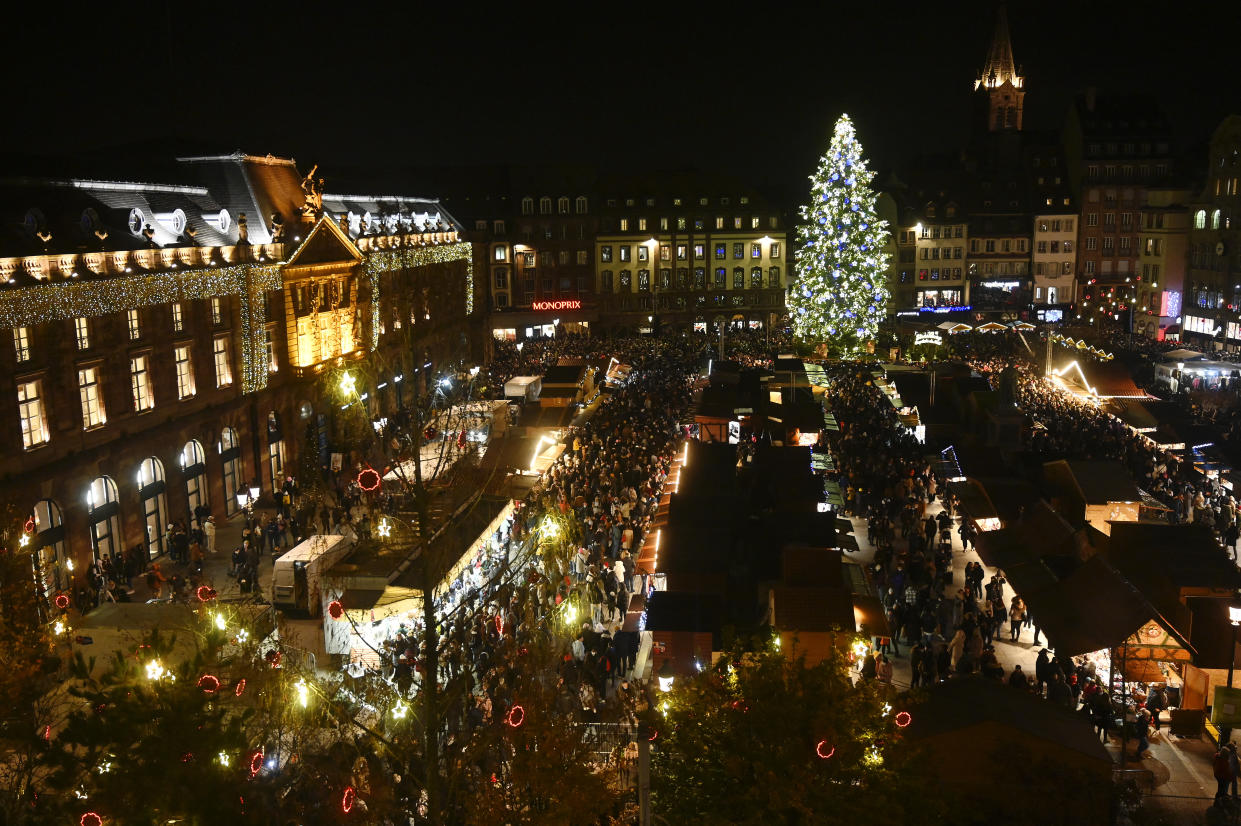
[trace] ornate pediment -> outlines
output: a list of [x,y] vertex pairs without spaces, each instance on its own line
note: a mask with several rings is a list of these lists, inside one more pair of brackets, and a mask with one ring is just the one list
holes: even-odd
[[325,265],[334,265],[340,267],[350,267],[362,260],[363,256],[356,246],[331,219],[324,218],[319,220],[285,265],[286,269],[321,267]]

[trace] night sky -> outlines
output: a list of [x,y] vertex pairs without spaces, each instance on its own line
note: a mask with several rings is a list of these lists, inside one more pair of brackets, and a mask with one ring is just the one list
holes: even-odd
[[[25,154],[106,154],[121,144],[292,155],[305,167],[317,162],[331,183],[334,170],[374,169],[400,178],[392,186],[416,192],[410,167],[572,162],[618,169],[694,168],[730,172],[772,192],[800,193],[840,111],[852,114],[874,168],[900,167],[922,153],[951,151],[966,141],[972,80],[983,61],[994,24],[994,3],[919,4],[817,3],[813,15],[798,16],[785,4],[751,4],[725,16],[714,3],[694,16],[662,6],[524,4],[500,17],[480,4],[451,4],[455,14],[420,12],[430,5],[367,4],[284,4],[278,14],[247,5],[153,4],[122,12],[110,3],[56,13],[37,3],[10,33],[6,172],[40,165]],[[1042,3],[1008,3],[1015,57],[1027,76],[1026,128],[1058,129],[1074,92],[1094,83],[1102,90],[1150,91],[1177,121],[1183,147],[1201,143],[1224,115],[1239,111],[1235,71],[1225,63],[1237,15],[1210,16],[1189,3],[1194,17],[1168,19],[1168,3]]]

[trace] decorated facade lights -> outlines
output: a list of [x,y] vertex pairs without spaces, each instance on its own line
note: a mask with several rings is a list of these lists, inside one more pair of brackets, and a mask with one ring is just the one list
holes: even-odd
[[364,468],[357,476],[355,480],[361,490],[368,492],[373,492],[379,489],[381,485],[382,478],[379,472],[373,468]]
[[310,692],[310,688],[304,679],[299,679],[294,687],[294,691],[297,702],[302,708],[307,708],[309,704]]
[[512,728],[519,728],[525,722],[526,713],[524,709],[521,705],[515,704],[508,712],[505,717],[505,723]]

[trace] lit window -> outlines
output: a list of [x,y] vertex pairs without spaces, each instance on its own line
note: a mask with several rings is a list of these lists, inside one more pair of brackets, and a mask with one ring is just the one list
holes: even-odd
[[275,353],[273,333],[270,327],[265,330],[265,356],[268,366],[269,373],[273,373],[278,372],[278,364]]
[[221,303],[221,299],[217,297],[213,297],[210,301],[211,305],[211,310],[212,324],[217,326],[223,323],[223,316]]
[[733,259],[742,259],[744,256],[744,244],[740,242],[735,242],[733,245]]
[[13,336],[16,360],[19,364],[30,360],[30,349],[28,327],[17,327],[13,329]]
[[172,309],[173,328],[174,332],[183,332],[183,320],[182,307],[180,303],[174,303],[171,305]]
[[702,243],[694,245],[694,260],[703,260],[705,257],[705,247]]
[[89,326],[88,319],[78,316],[75,320],[75,331],[77,347],[78,350],[85,350],[90,347]]
[[99,371],[97,367],[79,368],[78,375],[83,424],[83,429],[89,429],[103,425],[106,421],[106,416],[99,384]]
[[213,354],[217,387],[221,388],[231,386],[233,382],[229,354],[228,340],[227,336],[215,337],[213,344]]
[[683,244],[678,244],[676,250],[676,256],[678,261],[682,261],[687,260],[687,246]]
[[734,217],[733,223],[734,227],[733,228],[738,230],[742,228],[742,217]]
[[640,217],[638,220],[638,231],[647,231],[647,219],[644,217]]
[[494,259],[497,261],[505,261],[507,258],[507,248],[503,245],[497,245],[494,250]]
[[751,246],[751,259],[761,259],[762,255],[762,248],[760,243],[752,243]]
[[189,398],[195,395],[195,385],[193,373],[190,349],[187,344],[174,348],[178,393],[178,399],[184,399]]
[[141,326],[140,311],[136,309],[129,309],[127,312],[127,324],[129,340],[138,340],[141,336]]
[[131,386],[133,394],[134,408],[135,412],[140,413],[153,409],[154,405],[150,382],[147,357],[144,355],[131,357]]
[[758,229],[760,226],[760,218],[756,216],[751,218],[751,229]]
[[648,260],[649,250],[645,243],[637,247],[638,256],[637,261],[643,262]]
[[49,431],[40,394],[40,381],[17,384],[17,395],[24,448],[29,449],[47,443],[49,439]]
[[725,220],[723,216],[715,216],[715,229],[720,230],[724,229],[724,224]]
[[631,260],[631,248],[627,245],[619,246],[619,261],[626,262]]
[[629,224],[628,219],[622,217],[619,221],[619,227],[620,231],[625,232],[629,230]]
[[771,242],[769,249],[769,255],[771,259],[780,259],[780,242]]

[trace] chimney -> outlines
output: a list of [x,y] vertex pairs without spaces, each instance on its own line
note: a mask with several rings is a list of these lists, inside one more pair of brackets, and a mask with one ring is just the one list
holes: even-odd
[[1096,107],[1096,100],[1097,88],[1094,86],[1088,86],[1085,91],[1085,102],[1087,111],[1094,112]]

